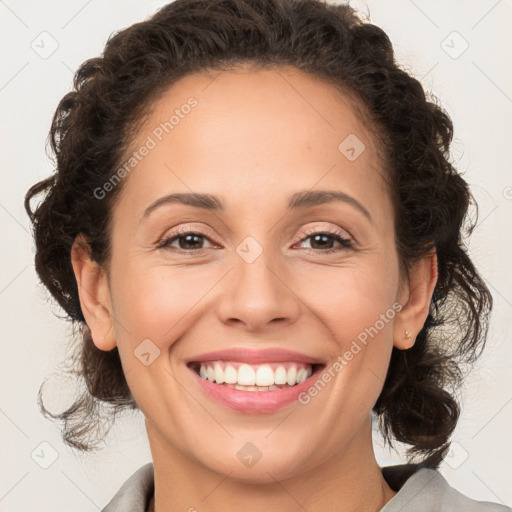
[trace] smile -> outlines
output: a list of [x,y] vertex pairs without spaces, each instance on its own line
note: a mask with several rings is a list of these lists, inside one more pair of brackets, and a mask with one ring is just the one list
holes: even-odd
[[243,391],[271,391],[295,386],[301,383],[311,376],[313,372],[313,365],[302,363],[286,362],[251,365],[246,363],[229,361],[211,361],[195,365],[195,370],[202,378],[214,383]]
[[258,351],[242,349],[230,349],[205,354],[189,359],[186,363],[196,383],[209,400],[238,412],[248,414],[260,414],[273,412],[298,402],[298,394],[309,388],[320,375],[325,365],[322,361],[296,352],[274,349],[267,349]]

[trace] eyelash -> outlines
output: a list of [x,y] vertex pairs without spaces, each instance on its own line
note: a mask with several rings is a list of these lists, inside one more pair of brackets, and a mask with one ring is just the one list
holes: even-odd
[[326,235],[332,237],[341,244],[341,247],[332,249],[325,250],[317,249],[308,249],[314,252],[318,251],[327,254],[338,252],[344,250],[353,248],[352,241],[345,237],[343,231],[335,230],[320,230],[313,228],[309,228],[311,229],[306,230],[304,234],[305,236],[298,241],[302,242],[309,238],[313,237],[315,235]]
[[[183,228],[165,237],[159,242],[158,249],[166,249],[180,253],[194,255],[201,254],[208,248],[204,248],[195,250],[187,250],[170,247],[170,243],[183,237],[190,234],[193,234],[206,239],[212,243],[214,243],[210,238],[200,232],[191,229]],[[342,247],[327,250],[317,249],[308,249],[311,251],[329,254],[340,251],[353,248],[352,242],[347,238],[345,237],[343,232],[336,230],[320,230],[310,229],[305,232],[305,236],[298,241],[300,243],[316,235],[325,235],[330,236],[340,243]]]

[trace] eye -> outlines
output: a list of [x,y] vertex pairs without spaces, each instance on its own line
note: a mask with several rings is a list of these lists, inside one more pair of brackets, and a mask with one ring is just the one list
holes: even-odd
[[[344,232],[336,230],[315,230],[313,229],[305,232],[306,236],[300,240],[299,244],[311,238],[309,249],[326,253],[331,253],[353,248],[352,243],[346,236]],[[332,248],[333,241],[339,243],[341,247],[336,248]]]
[[[180,252],[200,252],[207,248],[200,247],[202,240],[212,241],[207,236],[202,233],[189,229],[184,228],[174,232],[168,235],[161,240],[157,248],[163,248]],[[176,242],[178,243],[178,247],[172,245]]]
[[[187,253],[199,253],[211,247],[202,247],[204,240],[214,245],[210,238],[201,232],[195,231],[189,228],[185,228],[171,233],[163,238],[157,247],[173,251]],[[306,236],[298,242],[301,243],[311,239],[309,249],[316,252],[331,253],[349,249],[353,247],[352,243],[344,232],[336,230],[319,230],[312,229],[305,232]],[[333,243],[338,242],[339,246],[333,248]]]

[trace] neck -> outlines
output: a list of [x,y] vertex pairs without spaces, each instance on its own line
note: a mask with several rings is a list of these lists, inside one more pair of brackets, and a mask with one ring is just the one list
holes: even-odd
[[154,500],[150,509],[156,512],[174,512],[180,510],[211,512],[221,510],[225,512],[239,512],[241,502],[245,512],[259,512],[273,510],[284,512],[295,512],[299,510],[332,510],[334,505],[339,512],[371,511],[378,512],[396,493],[387,484],[375,459],[372,443],[370,421],[343,449],[343,453],[335,453],[320,466],[282,481],[273,480],[269,483],[250,483],[232,478],[228,475],[220,474],[189,458],[168,443],[150,423],[146,421],[147,431],[154,463],[155,489]]

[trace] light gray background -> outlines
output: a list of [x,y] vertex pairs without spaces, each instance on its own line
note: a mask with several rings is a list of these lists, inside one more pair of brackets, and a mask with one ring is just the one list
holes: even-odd
[[[3,50],[0,62],[1,153],[0,216],[1,241],[0,294],[1,363],[0,438],[0,512],[100,511],[129,475],[151,458],[141,415],[121,418],[102,452],[77,458],[62,442],[56,425],[43,418],[36,405],[36,394],[43,379],[57,370],[66,353],[64,342],[72,333],[66,322],[58,319],[59,309],[46,303],[46,296],[35,275],[29,223],[21,203],[27,188],[53,171],[46,156],[44,147],[53,113],[61,97],[70,90],[73,72],[86,59],[100,54],[110,33],[147,17],[166,2],[154,0],[138,1],[101,0],[29,1],[0,0],[0,43]],[[512,504],[510,473],[512,438],[510,428],[512,416],[511,337],[512,298],[511,241],[512,199],[511,146],[512,80],[510,64],[512,0],[450,1],[441,0],[351,1],[389,34],[400,62],[438,96],[455,122],[454,158],[469,182],[480,207],[480,220],[470,244],[470,253],[489,284],[496,302],[487,351],[465,384],[463,413],[454,437],[454,448],[441,470],[450,483],[460,491],[476,499]],[[399,462],[399,456],[381,448],[381,440],[376,435],[376,452],[381,465]],[[53,44],[59,44],[54,53],[43,58],[38,54],[52,49]],[[52,463],[52,452],[58,457],[46,470],[40,466]]]

